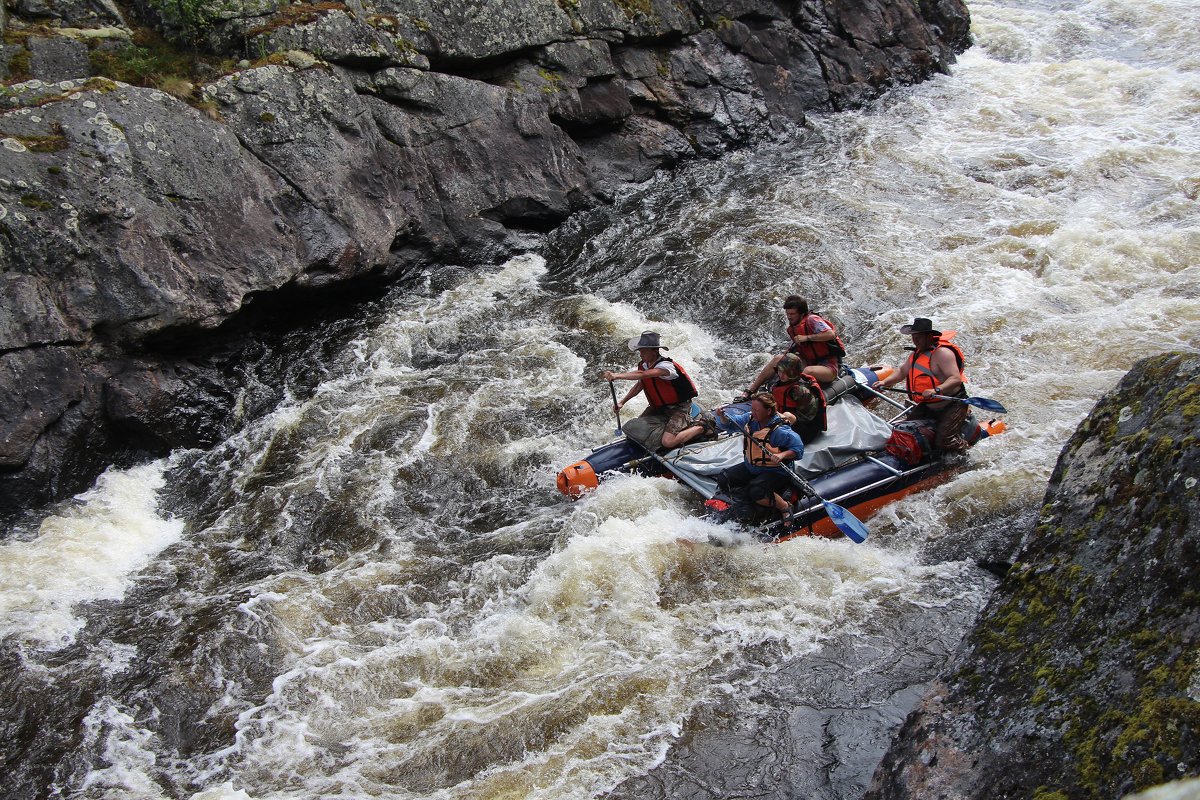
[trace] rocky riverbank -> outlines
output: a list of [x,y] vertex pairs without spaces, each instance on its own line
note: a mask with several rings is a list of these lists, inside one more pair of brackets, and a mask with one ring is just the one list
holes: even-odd
[[853,107],[895,84],[918,81],[945,68],[968,43],[968,16],[960,0],[933,3],[737,0],[549,0],[284,4],[271,0],[242,3],[77,3],[70,0],[17,0],[4,22],[0,119],[0,295],[0,511],[7,514],[79,491],[109,463],[217,441],[236,424],[236,379],[229,374],[240,333],[217,356],[199,354],[223,327],[254,328],[261,308],[288,315],[399,280],[428,265],[488,263],[531,245],[570,215],[609,199],[614,191],[679,162],[794,133],[808,111]]
[[[963,798],[1064,800],[1068,798],[1113,798],[1162,783],[1200,775],[1200,596],[1195,578],[1200,567],[1200,443],[1200,356],[1169,354],[1139,362],[1118,387],[1103,398],[1066,445],[1053,474],[1038,521],[954,663],[910,715],[875,776],[868,798]],[[1190,791],[1176,796],[1197,797],[1194,780]]]

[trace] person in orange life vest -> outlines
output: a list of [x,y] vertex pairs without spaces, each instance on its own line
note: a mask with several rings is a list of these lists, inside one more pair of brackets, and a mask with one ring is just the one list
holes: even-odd
[[786,520],[792,509],[780,495],[790,484],[790,477],[781,464],[800,458],[804,451],[804,444],[800,437],[777,412],[774,395],[762,391],[752,398],[749,412],[735,413],[722,408],[716,413],[716,423],[721,429],[731,432],[740,432],[743,436],[743,462],[722,471],[717,477],[717,484],[729,495],[744,486],[749,499],[759,505],[776,509]]
[[802,357],[806,363],[803,371],[821,383],[828,384],[838,377],[845,349],[833,325],[823,318],[810,312],[806,299],[797,295],[790,295],[784,299],[783,309],[788,320],[787,332],[789,344],[786,350],[772,358],[750,384],[743,397],[750,396],[766,383],[785,354],[794,353]]
[[640,362],[635,369],[623,372],[603,371],[602,376],[605,381],[630,380],[637,381],[615,406],[617,413],[630,399],[644,393],[649,405],[638,418],[624,424],[623,429],[626,436],[651,451],[681,447],[709,430],[709,426],[702,422],[693,424],[691,417],[691,401],[698,393],[694,383],[681,366],[659,351],[670,349],[661,344],[659,333],[646,331],[628,341],[629,350],[639,352]]
[[915,406],[908,411],[909,419],[928,419],[935,423],[936,434],[934,444],[935,448],[949,452],[965,451],[969,445],[960,433],[970,409],[967,404],[950,400],[935,400],[934,395],[967,398],[964,373],[965,359],[961,350],[955,344],[940,341],[941,332],[934,328],[930,319],[917,317],[912,323],[899,328],[902,334],[911,335],[913,344],[911,354],[895,373],[875,385],[885,387],[904,381]]
[[826,402],[825,395],[816,379],[804,372],[805,361],[796,353],[788,353],[783,355],[776,368],[777,380],[770,390],[776,401],[777,411],[800,436],[804,443],[808,444],[827,429]]

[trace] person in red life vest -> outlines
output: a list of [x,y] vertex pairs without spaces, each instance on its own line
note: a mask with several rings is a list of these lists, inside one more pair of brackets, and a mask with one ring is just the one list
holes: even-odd
[[699,394],[697,388],[682,366],[659,352],[669,349],[661,344],[659,333],[646,331],[628,341],[629,350],[639,353],[641,363],[633,370],[623,372],[603,371],[602,376],[605,381],[631,380],[636,382],[615,406],[618,415],[622,407],[638,394],[644,394],[649,405],[639,417],[625,424],[623,429],[626,436],[652,452],[680,447],[701,435],[716,430],[711,422],[693,422],[691,415],[691,400]]
[[789,520],[791,508],[781,495],[790,483],[790,477],[781,465],[801,457],[804,451],[804,444],[800,437],[777,412],[774,395],[762,391],[752,398],[749,412],[737,413],[722,408],[716,412],[716,424],[723,430],[740,433],[743,438],[743,463],[722,470],[717,477],[718,486],[731,497],[735,490],[744,489],[749,500],[759,505],[776,509],[784,520]]
[[785,354],[794,353],[805,360],[804,372],[825,385],[835,380],[840,373],[842,358],[846,352],[844,345],[837,334],[836,328],[827,320],[811,312],[806,299],[797,295],[790,295],[784,299],[783,308],[788,321],[787,332],[789,343],[786,350],[772,358],[743,393],[740,400],[747,399],[767,382]]
[[789,423],[805,444],[810,443],[827,429],[826,400],[824,393],[816,379],[804,372],[805,361],[796,353],[788,353],[783,355],[776,368],[777,382],[771,387],[771,393],[775,399],[778,413]]
[[915,405],[907,412],[910,419],[927,419],[934,423],[936,432],[934,447],[947,452],[961,452],[970,446],[960,433],[970,409],[966,403],[935,399],[935,395],[964,398],[968,396],[965,387],[965,358],[961,350],[953,343],[940,341],[941,332],[934,328],[930,319],[917,317],[912,323],[899,328],[901,333],[912,337],[912,353],[895,373],[875,385],[887,387],[906,380],[906,388]]

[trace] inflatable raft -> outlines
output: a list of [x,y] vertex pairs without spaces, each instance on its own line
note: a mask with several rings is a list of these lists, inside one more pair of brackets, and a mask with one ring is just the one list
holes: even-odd
[[[556,485],[564,495],[575,498],[596,487],[606,475],[618,473],[673,477],[693,488],[704,500],[707,514],[718,521],[736,520],[756,526],[761,539],[779,542],[799,535],[840,536],[839,528],[827,515],[831,503],[843,507],[860,520],[868,517],[888,503],[946,480],[961,460],[932,450],[933,432],[920,423],[904,420],[904,405],[865,388],[888,373],[887,367],[855,368],[825,389],[829,402],[827,431],[807,445],[802,458],[791,464],[801,480],[784,497],[795,509],[790,523],[784,524],[775,512],[720,493],[716,479],[722,470],[742,462],[742,437],[723,434],[712,441],[695,442],[662,454],[651,454],[637,444],[623,437],[596,448],[586,457],[559,472]],[[1006,430],[1003,420],[978,421],[972,412],[964,424],[963,435],[970,445]],[[886,401],[900,410],[888,421],[863,404],[876,404]],[[732,404],[731,410],[743,410],[747,404]]]

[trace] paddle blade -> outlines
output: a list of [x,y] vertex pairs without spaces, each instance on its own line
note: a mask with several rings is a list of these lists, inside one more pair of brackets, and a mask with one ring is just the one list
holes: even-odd
[[972,406],[998,413],[1006,413],[1005,407],[1000,403],[992,399],[980,397],[970,397],[964,399],[964,402]]
[[829,518],[842,533],[856,543],[864,543],[870,533],[866,526],[846,509],[830,501],[823,501],[823,505]]

